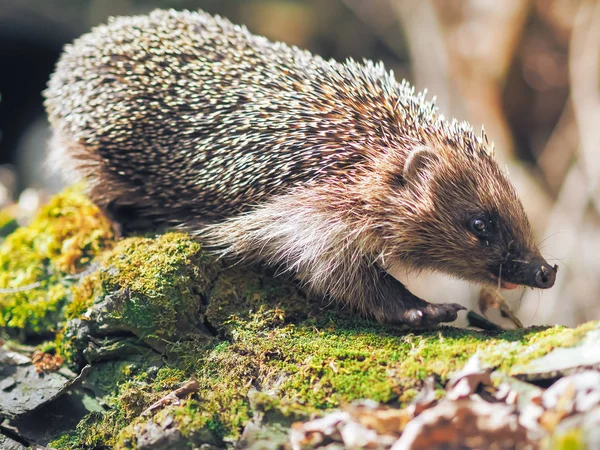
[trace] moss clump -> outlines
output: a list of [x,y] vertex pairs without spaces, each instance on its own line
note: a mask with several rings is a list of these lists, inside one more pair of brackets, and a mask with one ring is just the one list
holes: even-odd
[[[227,267],[202,250],[201,244],[187,235],[179,233],[168,233],[154,238],[136,237],[122,240],[98,260],[99,269],[85,277],[73,290],[72,300],[65,310],[66,319],[94,320],[109,328],[129,331],[161,352],[171,343],[189,339],[196,340],[202,335],[204,340],[218,330],[226,332],[226,326],[234,317],[249,317],[262,308],[269,306],[281,317],[286,313],[305,316],[310,307],[305,297],[299,295],[293,283],[267,277],[256,271]],[[59,335],[59,347],[63,355],[70,356],[70,337],[79,334],[70,331],[69,323]],[[181,354],[178,361],[185,361],[187,355]]]
[[237,320],[250,320],[256,326],[274,325],[281,324],[287,321],[296,321],[306,318],[314,308],[306,297],[299,292],[296,285],[283,277],[278,278],[259,272],[238,267],[224,267],[215,281],[209,294],[209,302],[205,312],[208,321],[221,330],[229,330]]
[[168,233],[155,238],[135,237],[122,240],[116,244],[112,250],[105,252],[98,261],[99,269],[85,277],[74,289],[73,300],[66,310],[66,317],[69,321],[57,337],[59,348],[62,354],[74,359],[73,351],[84,347],[87,342],[81,342],[81,331],[74,328],[74,324],[82,325],[80,321],[97,323],[109,331],[129,331],[162,352],[169,342],[184,339],[191,334],[204,332],[202,311],[205,303],[205,295],[218,271],[219,265],[201,250],[201,245],[188,236],[176,233]]
[[18,229],[8,236],[0,246],[0,292],[0,327],[17,329],[27,333],[45,333],[55,330],[63,315],[63,309],[67,303],[70,295],[70,287],[75,281],[72,277],[80,272],[104,249],[111,245],[113,236],[110,224],[95,205],[88,200],[77,188],[72,188],[55,197],[39,212],[30,225]]
[[[547,348],[553,347],[555,339],[565,339],[567,343],[590,325],[578,329],[554,328],[545,331],[543,340],[530,330],[489,335],[472,331],[448,328],[416,334],[405,334],[356,319],[346,318],[330,313],[295,324],[282,322],[279,310],[261,310],[248,319],[236,319],[230,323],[232,340],[201,345],[194,342],[180,343],[169,349],[169,354],[178,356],[185,362],[161,369],[152,390],[165,393],[192,376],[200,382],[200,390],[179,406],[167,406],[158,417],[172,416],[182,434],[194,442],[198,436],[209,436],[215,441],[239,438],[242,427],[257,411],[270,414],[268,420],[286,422],[290,416],[297,418],[324,411],[354,399],[369,398],[384,402],[406,402],[412,398],[426,377],[433,375],[443,384],[451,372],[458,370],[471,355],[478,353],[487,364],[503,366],[504,358],[522,363],[528,360],[527,351],[533,341]],[[121,438],[131,442],[134,428],[142,426],[146,419],[136,419],[121,432]],[[250,393],[258,387],[262,393],[252,401]]]
[[121,241],[105,259],[99,278],[101,292],[121,296],[118,307],[112,311],[107,319],[128,329],[140,337],[157,337],[167,339],[174,337],[181,337],[184,331],[194,331],[190,327],[200,322],[204,302],[203,297],[210,286],[219,266],[201,250],[201,246],[198,242],[183,234],[169,233],[155,238],[132,238]]

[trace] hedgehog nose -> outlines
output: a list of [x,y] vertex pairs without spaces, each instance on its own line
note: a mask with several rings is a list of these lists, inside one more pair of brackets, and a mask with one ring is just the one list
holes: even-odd
[[552,267],[544,263],[540,265],[539,269],[535,272],[535,281],[536,287],[544,289],[550,288],[554,285],[556,277],[557,270],[557,266]]

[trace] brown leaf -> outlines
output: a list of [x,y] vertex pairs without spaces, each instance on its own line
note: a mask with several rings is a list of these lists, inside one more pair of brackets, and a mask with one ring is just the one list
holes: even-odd
[[437,448],[489,448],[506,449],[523,448],[530,443],[527,437],[527,430],[519,424],[515,408],[501,403],[489,403],[474,395],[473,398],[454,401],[442,401],[436,406],[425,411],[408,424],[399,440],[392,446],[392,450],[427,450]]
[[437,402],[435,390],[435,380],[433,377],[429,377],[425,380],[423,388],[411,403],[407,409],[411,416],[413,417],[434,406]]
[[34,366],[36,371],[38,374],[43,373],[54,372],[58,370],[63,364],[64,360],[61,356],[54,354],[46,353],[36,350],[31,357],[31,361]]
[[347,410],[353,419],[367,428],[375,431],[380,434],[389,434],[398,436],[413,416],[407,410],[393,409],[379,405],[375,402],[367,401],[363,401],[356,404],[348,406]]
[[480,386],[491,386],[492,384],[490,375],[493,370],[489,368],[485,369],[481,368],[481,363],[477,355],[471,357],[463,369],[453,375],[448,382],[446,387],[447,393],[446,398],[450,400],[456,400],[468,397],[476,392]]

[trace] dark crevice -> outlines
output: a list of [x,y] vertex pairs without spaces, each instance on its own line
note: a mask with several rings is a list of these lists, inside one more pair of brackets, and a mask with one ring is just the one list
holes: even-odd
[[31,442],[27,440],[23,437],[21,436],[14,430],[1,424],[0,425],[0,434],[1,434],[7,437],[12,440],[17,442],[24,446],[29,447],[35,444],[34,442]]
[[213,325],[209,322],[207,318],[205,316],[203,323],[203,324],[210,333],[215,337],[219,338],[220,336],[219,330]]

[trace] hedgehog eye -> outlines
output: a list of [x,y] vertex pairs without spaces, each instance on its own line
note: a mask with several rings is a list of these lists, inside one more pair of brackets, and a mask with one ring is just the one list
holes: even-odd
[[471,229],[475,234],[480,235],[484,235],[487,233],[488,229],[488,222],[484,219],[480,218],[476,218],[471,221],[470,226]]

